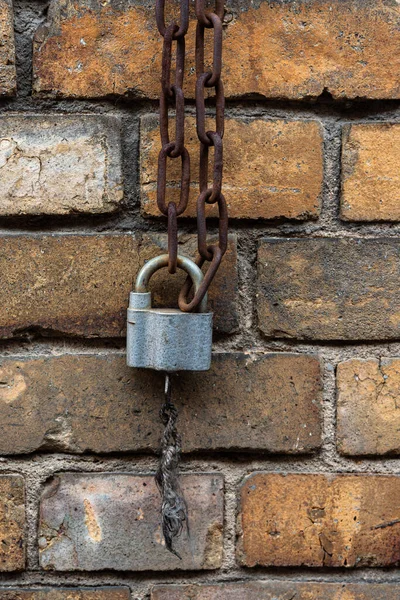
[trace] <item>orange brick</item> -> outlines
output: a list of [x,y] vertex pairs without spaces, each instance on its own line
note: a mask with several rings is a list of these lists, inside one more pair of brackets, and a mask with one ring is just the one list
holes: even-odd
[[[245,219],[262,219],[284,218],[301,220],[318,217],[320,210],[320,199],[323,181],[323,136],[321,124],[314,121],[267,121],[259,119],[244,120],[229,118],[225,122],[223,191],[227,201],[230,218]],[[141,176],[142,208],[145,215],[160,216],[156,201],[157,159],[160,148],[158,118],[147,116],[141,120]],[[198,192],[199,150],[194,117],[188,117],[186,121],[187,127],[186,144],[191,156],[192,184],[188,209],[182,216],[195,217]],[[170,160],[169,164],[167,191],[171,200],[179,201],[180,160]],[[217,216],[218,211],[214,205],[208,205],[208,216]],[[212,175],[212,152],[210,152],[210,175]],[[174,126],[172,121],[171,134]]]
[[347,221],[400,221],[400,175],[398,166],[400,161],[400,124],[380,123],[378,124],[358,124],[345,127],[343,136],[342,159],[342,181],[341,218]]
[[338,448],[341,453],[347,455],[373,455],[400,454],[400,417],[399,413],[400,399],[400,358],[391,359],[374,359],[364,360],[354,359],[340,363],[337,369],[337,386],[338,390],[337,407],[337,432]]
[[241,489],[241,504],[239,518],[240,536],[238,548],[238,558],[241,564],[249,567],[262,566],[356,567],[395,566],[400,562],[400,525],[398,517],[400,510],[400,476],[361,475],[287,474],[255,473],[246,479]]
[[[400,94],[399,72],[400,68],[400,10],[395,2],[355,0],[311,0],[299,3],[266,0],[255,5],[245,0],[240,0],[228,14],[225,28],[223,77],[227,97],[234,97],[257,93],[266,97],[298,99],[319,96],[325,89],[336,98],[398,98]],[[34,84],[36,92],[69,97],[100,97],[119,94],[137,97],[159,97],[162,41],[155,25],[153,5],[126,3],[99,3],[94,0],[56,0],[52,5],[49,27],[42,26],[36,34],[34,46]],[[194,23],[192,19],[188,34],[186,75],[188,96],[193,96],[195,76],[194,67]]]

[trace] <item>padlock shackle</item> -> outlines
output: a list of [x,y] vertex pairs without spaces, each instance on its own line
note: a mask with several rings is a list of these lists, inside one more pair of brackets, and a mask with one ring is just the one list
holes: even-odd
[[[155,272],[163,268],[168,266],[169,257],[168,254],[163,254],[149,260],[141,269],[137,277],[135,285],[135,293],[148,293],[148,288],[150,279]],[[204,276],[201,270],[193,261],[186,257],[178,255],[177,260],[177,266],[188,274],[193,282],[194,292],[196,293],[200,286],[204,278]],[[205,294],[199,306],[199,313],[207,313],[207,294]]]

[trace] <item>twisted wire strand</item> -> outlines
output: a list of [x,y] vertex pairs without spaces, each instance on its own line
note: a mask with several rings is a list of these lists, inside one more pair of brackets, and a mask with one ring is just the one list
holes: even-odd
[[181,534],[184,526],[188,527],[187,506],[178,481],[179,473],[179,462],[181,451],[181,438],[177,431],[176,425],[178,414],[176,407],[171,401],[171,386],[169,374],[166,375],[165,402],[160,411],[160,416],[165,428],[161,442],[161,451],[159,465],[155,478],[162,500],[161,512],[162,518],[162,530],[167,549],[180,559],[182,558],[173,547],[173,540]]

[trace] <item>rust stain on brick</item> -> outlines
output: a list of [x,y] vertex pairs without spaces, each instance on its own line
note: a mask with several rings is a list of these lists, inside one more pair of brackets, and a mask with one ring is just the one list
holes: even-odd
[[[224,55],[224,79],[226,95],[232,97],[251,94],[298,99],[319,96],[325,89],[337,98],[398,98],[400,94],[399,74],[400,6],[384,1],[366,2],[360,0],[291,2],[261,1],[256,8],[243,0],[238,6],[228,7],[229,21],[225,28]],[[131,2],[122,10],[120,3],[114,7],[105,2],[101,7],[97,1],[52,0],[48,28],[41,27],[36,36],[34,47],[35,92],[70,97],[103,97],[109,95],[128,94],[137,97],[157,98],[159,94],[159,79],[162,45],[150,7]],[[189,30],[186,97],[193,97],[195,80],[194,65],[194,23],[192,19]]]
[[100,542],[102,538],[102,533],[101,528],[98,522],[95,511],[92,505],[89,500],[85,498],[83,501],[85,513],[84,521],[88,531],[89,536],[93,542]]

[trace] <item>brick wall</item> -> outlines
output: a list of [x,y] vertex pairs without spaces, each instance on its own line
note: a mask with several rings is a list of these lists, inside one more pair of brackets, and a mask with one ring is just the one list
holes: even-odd
[[[227,0],[224,77],[227,98],[224,188],[231,216],[229,249],[209,295],[215,315],[214,358],[210,372],[174,375],[173,386],[183,438],[182,486],[189,505],[190,537],[185,531],[177,545],[182,561],[165,551],[160,530],[159,497],[153,480],[162,425],[157,418],[164,388],[161,375],[127,369],[124,354],[125,316],[128,294],[140,266],[166,248],[165,221],[158,216],[155,204],[156,159],[159,143],[156,118],[162,45],[154,21],[154,0],[50,0],[0,0],[0,508],[0,600],[397,600],[400,596],[400,109],[400,5],[398,0]],[[159,273],[151,282],[156,305],[174,305],[182,278]],[[195,255],[195,180],[188,211],[180,226],[180,252]],[[193,99],[188,108],[189,151],[197,165]],[[194,98],[193,44],[188,43],[187,98]],[[171,199],[176,193],[176,173],[170,170],[168,188]]]

